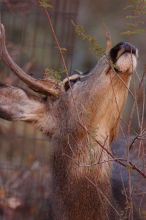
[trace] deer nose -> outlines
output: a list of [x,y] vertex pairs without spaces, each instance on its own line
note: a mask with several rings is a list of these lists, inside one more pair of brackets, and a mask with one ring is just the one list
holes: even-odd
[[123,49],[125,54],[125,52],[127,52],[131,53],[137,56],[137,52],[138,52],[136,47],[133,45],[127,42],[123,42],[121,45],[121,49]]
[[110,57],[113,63],[117,63],[116,62],[120,56],[124,54],[125,53],[129,53],[134,54],[137,58],[138,56],[138,51],[136,47],[130,43],[128,42],[121,42],[119,43],[110,50]]

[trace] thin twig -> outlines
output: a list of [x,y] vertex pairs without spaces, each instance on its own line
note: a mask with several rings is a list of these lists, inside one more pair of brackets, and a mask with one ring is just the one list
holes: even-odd
[[46,11],[48,10],[44,8],[44,11],[47,17],[49,23],[50,29],[52,33],[52,35],[59,51],[60,56],[64,67],[65,72],[67,75],[68,77],[69,75],[68,70],[65,60],[62,50],[61,45],[60,47],[60,43],[58,39],[52,23],[52,21],[48,11]]
[[145,178],[146,178],[146,175],[137,167],[136,166],[136,165],[129,161],[130,162],[124,163],[120,160],[116,158],[114,158],[114,157],[111,152],[106,149],[97,139],[96,141],[99,145],[99,146],[103,148],[106,153],[111,156],[111,158],[115,159],[115,163],[116,162],[123,166],[124,167],[126,167],[127,169],[127,167],[133,170],[135,170]]

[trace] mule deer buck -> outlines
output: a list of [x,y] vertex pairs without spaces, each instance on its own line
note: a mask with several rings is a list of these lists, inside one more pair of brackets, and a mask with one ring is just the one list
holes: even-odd
[[112,155],[110,146],[118,131],[119,123],[127,97],[131,76],[137,65],[137,49],[132,45],[126,42],[119,43],[103,56],[91,72],[85,76],[78,76],[72,84],[72,78],[67,77],[63,82],[59,82],[49,79],[38,80],[25,73],[12,59],[7,50],[5,42],[5,32],[4,27],[1,23],[0,28],[0,40],[1,58],[8,67],[27,85],[36,93],[30,94],[21,88],[0,84],[0,117],[7,120],[20,120],[28,122],[34,122],[38,128],[48,135],[53,151],[51,163],[52,165],[52,218],[55,220],[90,220],[121,219],[121,213],[116,205],[112,196],[111,181],[112,162],[111,155]]

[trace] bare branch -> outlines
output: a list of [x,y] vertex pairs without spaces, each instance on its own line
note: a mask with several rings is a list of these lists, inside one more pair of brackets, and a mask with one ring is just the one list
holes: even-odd
[[38,80],[25,73],[13,60],[8,51],[6,47],[5,40],[5,30],[3,25],[1,23],[0,26],[0,37],[1,53],[1,57],[4,62],[17,76],[33,90],[40,93],[47,95],[51,95],[55,97],[57,97],[63,92],[63,88],[60,83],[54,80],[50,79],[44,79]]

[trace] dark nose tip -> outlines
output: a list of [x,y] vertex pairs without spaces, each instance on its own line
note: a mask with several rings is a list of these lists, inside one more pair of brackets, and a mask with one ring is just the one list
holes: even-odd
[[137,55],[136,52],[137,54],[137,50],[135,46],[127,42],[123,42],[121,45],[121,49],[122,48],[126,50],[123,52],[127,52]]
[[121,42],[119,43],[110,50],[110,57],[114,64],[116,62],[119,57],[123,54],[127,52],[127,53],[131,53],[135,55],[136,56],[138,56],[138,51],[136,47],[128,42]]

